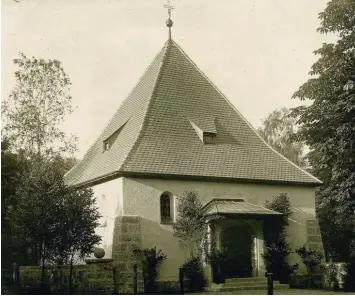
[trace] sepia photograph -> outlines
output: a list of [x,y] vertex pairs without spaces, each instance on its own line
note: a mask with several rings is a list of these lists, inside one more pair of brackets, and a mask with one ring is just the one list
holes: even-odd
[[1,0],[1,294],[10,295],[226,295],[355,295],[355,0],[25,0]]

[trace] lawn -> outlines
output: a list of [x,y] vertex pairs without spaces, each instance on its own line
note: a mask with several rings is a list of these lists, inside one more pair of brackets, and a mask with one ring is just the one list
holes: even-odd
[[[299,289],[276,289],[278,290],[274,290],[274,295],[355,295],[355,292],[343,292],[331,291],[321,290]],[[220,292],[217,294],[210,292],[194,293],[194,295],[209,295],[207,294],[216,295],[267,295],[267,291],[265,290],[245,290],[243,291],[238,291]]]

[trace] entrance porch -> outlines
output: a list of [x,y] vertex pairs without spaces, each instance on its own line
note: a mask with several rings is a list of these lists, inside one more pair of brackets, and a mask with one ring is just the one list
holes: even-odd
[[264,262],[262,257],[264,245],[264,231],[266,227],[272,227],[270,217],[282,216],[282,214],[251,203],[246,202],[241,199],[214,199],[204,206],[204,214],[209,224],[209,251],[215,250],[224,252],[226,258],[220,264],[220,269],[226,278],[240,278],[264,276],[265,270]]

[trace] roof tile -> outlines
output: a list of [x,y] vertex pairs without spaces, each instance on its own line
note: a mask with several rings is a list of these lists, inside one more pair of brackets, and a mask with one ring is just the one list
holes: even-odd
[[[246,120],[196,66],[173,40],[169,40],[154,60],[137,85],[119,109],[103,132],[78,165],[66,174],[65,178],[69,185],[89,184],[111,174],[118,173],[122,175],[134,173],[146,173],[160,175],[225,178],[232,179],[276,181],[317,185],[322,184],[319,180],[297,166],[274,150],[263,140]],[[192,120],[200,129],[217,130],[216,143],[206,145],[200,140],[189,120]],[[124,124],[127,121],[110,149],[103,153],[102,142]]]

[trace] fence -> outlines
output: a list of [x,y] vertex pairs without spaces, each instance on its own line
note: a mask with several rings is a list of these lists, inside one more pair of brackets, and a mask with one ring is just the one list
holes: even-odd
[[[119,294],[119,272],[111,259],[92,259],[86,261],[87,265],[74,265],[72,273],[72,288],[69,287],[70,267],[65,265],[59,266],[45,266],[44,271],[44,281],[42,281],[42,268],[39,266],[24,266],[20,267],[15,264],[12,270],[2,270],[2,293],[5,294],[115,294]],[[159,286],[157,292],[160,294],[185,294],[185,286],[184,271],[181,267],[179,270],[179,281],[175,283],[159,282],[164,285]],[[145,291],[145,285],[143,285],[144,290],[140,289],[138,278],[138,267],[136,263],[132,269],[132,289],[131,293],[135,294],[148,293],[153,291]],[[125,290],[120,292],[126,294]]]

